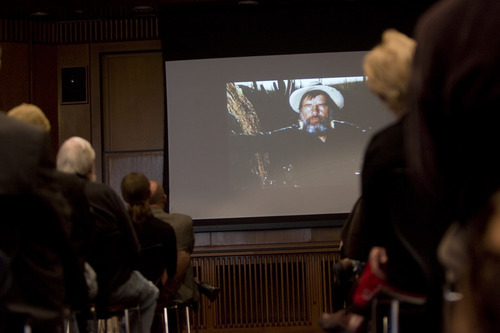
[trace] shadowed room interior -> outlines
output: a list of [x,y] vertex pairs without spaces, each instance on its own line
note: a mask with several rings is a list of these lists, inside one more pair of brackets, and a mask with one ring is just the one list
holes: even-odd
[[[232,0],[99,0],[51,1],[17,0],[0,3],[0,44],[2,48],[2,70],[0,74],[0,110],[7,110],[23,102],[36,104],[44,110],[52,125],[51,140],[54,152],[70,136],[80,136],[89,140],[96,150],[97,179],[119,191],[120,180],[129,172],[138,170],[169,188],[168,129],[165,61],[330,52],[367,51],[377,43],[383,30],[392,27],[411,35],[415,20],[435,1],[277,0],[236,1]],[[335,301],[333,268],[340,258],[340,235],[348,210],[334,216],[321,214],[309,217],[298,216],[225,219],[214,221],[194,220],[195,247],[192,259],[196,277],[222,289],[214,303],[202,298],[199,310],[192,315],[192,325],[199,332],[322,332],[317,323],[321,313],[333,311]]]

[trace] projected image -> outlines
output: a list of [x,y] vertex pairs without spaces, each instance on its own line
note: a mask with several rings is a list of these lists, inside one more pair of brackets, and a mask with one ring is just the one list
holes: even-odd
[[227,103],[229,159],[232,185],[235,189],[261,188],[266,189],[279,188],[334,187],[340,191],[349,189],[359,181],[363,151],[371,132],[372,121],[366,117],[366,105],[361,106],[360,101],[366,92],[366,86],[363,75],[349,77],[295,79],[243,82],[230,82],[226,84]]
[[169,61],[165,62],[166,74],[169,198],[169,211],[187,212],[198,221],[240,218],[303,217],[308,220],[310,216],[329,216],[348,213],[360,195],[361,171],[365,149],[373,134],[393,121],[393,117],[382,102],[367,87],[361,66],[365,52],[344,52]]

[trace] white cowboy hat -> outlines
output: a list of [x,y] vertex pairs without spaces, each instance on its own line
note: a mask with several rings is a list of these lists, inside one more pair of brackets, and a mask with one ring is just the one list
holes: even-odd
[[302,98],[304,94],[310,91],[316,90],[320,90],[328,94],[335,104],[341,109],[343,108],[344,104],[344,99],[341,93],[336,89],[332,87],[326,86],[322,84],[318,81],[315,81],[302,88],[296,90],[291,94],[289,99],[289,103],[293,110],[298,113],[300,112],[300,105]]

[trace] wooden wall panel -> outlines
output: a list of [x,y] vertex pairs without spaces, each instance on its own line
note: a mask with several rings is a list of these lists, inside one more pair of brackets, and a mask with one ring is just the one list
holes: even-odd
[[[91,125],[91,141],[96,151],[96,164],[102,167],[97,169],[97,177],[98,181],[103,181],[103,176],[105,172],[102,172],[103,166],[104,154],[102,150],[103,144],[103,140],[102,136],[104,132],[102,121],[103,117],[102,109],[109,102],[105,100],[105,95],[101,96],[105,84],[103,79],[103,73],[101,60],[103,55],[132,53],[143,52],[156,52],[161,55],[161,44],[159,40],[151,41],[139,41],[125,42],[103,43],[90,43],[89,70]],[[163,142],[163,128],[157,142]],[[159,75],[163,75],[163,73],[156,73]]]
[[[94,144],[91,140],[92,127],[91,126],[91,117],[90,102],[82,103],[64,104],[60,103],[62,93],[61,78],[61,69],[69,67],[89,67],[89,45],[85,44],[77,44],[75,45],[61,45],[57,47],[57,60],[58,64],[57,73],[58,82],[57,91],[59,104],[59,140],[60,144],[69,137],[74,136],[80,136],[90,141]],[[87,89],[87,99],[89,99],[90,89]],[[87,86],[89,77],[87,72]]]
[[39,45],[33,45],[33,55],[31,62],[32,75],[31,102],[39,107],[43,110],[50,122],[52,127],[51,136],[51,141],[54,152],[57,152],[59,146],[58,129],[59,123],[58,110],[57,85],[58,81],[57,70],[57,48],[53,45]]
[[165,93],[163,79],[164,75],[163,68],[163,61],[161,52],[143,52],[139,53],[109,54],[102,57],[103,87],[102,91],[104,147],[104,152],[123,151],[134,151],[163,149],[164,115],[164,99]]
[[0,110],[7,111],[22,102],[31,101],[30,97],[31,79],[30,49],[28,44],[18,43],[2,43],[2,67],[0,71]]

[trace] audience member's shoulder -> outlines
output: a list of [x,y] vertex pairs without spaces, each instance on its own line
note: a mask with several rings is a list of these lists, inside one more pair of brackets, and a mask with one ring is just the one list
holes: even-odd
[[192,220],[191,216],[185,214],[179,213],[168,213],[162,209],[153,207],[152,208],[155,216],[157,216],[162,220],[167,220],[170,222],[183,220],[187,220],[192,221]]
[[71,193],[82,192],[83,188],[84,188],[85,180],[81,178],[75,174],[72,174],[55,170],[54,174],[54,178],[57,182],[61,189],[65,193]]
[[65,185],[82,185],[84,184],[86,180],[74,174],[58,171],[56,172],[55,173],[55,178]]
[[187,220],[192,221],[192,217],[188,215],[180,213],[170,213],[172,214],[168,214],[170,215],[174,218],[185,220]]
[[102,199],[106,199],[116,201],[120,201],[121,203],[121,200],[118,194],[109,186],[105,184],[100,183],[88,180],[87,182],[86,180],[85,190],[87,194],[93,197],[101,197]]
[[150,221],[150,222],[158,228],[168,231],[169,233],[173,233],[175,234],[174,228],[168,223],[166,223],[162,220],[158,218],[153,216]]

